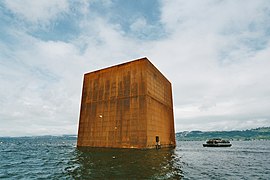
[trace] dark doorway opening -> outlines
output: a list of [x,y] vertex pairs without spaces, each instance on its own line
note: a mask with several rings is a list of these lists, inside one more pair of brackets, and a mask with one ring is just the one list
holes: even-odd
[[160,149],[161,148],[159,136],[156,136],[156,149]]
[[156,136],[156,142],[159,142],[159,136]]

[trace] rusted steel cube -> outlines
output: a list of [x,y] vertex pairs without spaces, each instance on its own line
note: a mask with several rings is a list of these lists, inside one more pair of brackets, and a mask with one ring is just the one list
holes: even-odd
[[147,148],[175,147],[175,136],[173,111],[172,92],[171,83],[161,73],[146,57],[118,65],[88,73],[84,75],[79,125],[77,147],[100,147],[123,148],[136,148],[140,149]]

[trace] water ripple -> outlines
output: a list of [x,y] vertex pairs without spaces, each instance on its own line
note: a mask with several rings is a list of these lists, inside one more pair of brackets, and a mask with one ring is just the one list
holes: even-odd
[[9,179],[93,179],[268,179],[270,172],[270,141],[260,142],[261,141],[238,142],[233,142],[233,146],[229,148],[206,148],[202,147],[202,142],[177,142],[177,147],[173,149],[150,150],[106,149],[93,148],[80,150],[76,148],[76,138],[64,137],[31,137],[27,138],[0,138],[0,159],[1,163],[0,170],[0,178]]

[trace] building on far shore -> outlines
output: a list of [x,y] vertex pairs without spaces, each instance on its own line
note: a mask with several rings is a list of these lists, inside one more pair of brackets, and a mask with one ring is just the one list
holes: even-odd
[[175,147],[175,136],[173,111],[172,90],[171,84],[147,58],[142,58],[136,60],[88,73],[84,75],[81,104],[78,135],[77,147],[100,147],[123,148],[136,148],[141,149],[146,148]]

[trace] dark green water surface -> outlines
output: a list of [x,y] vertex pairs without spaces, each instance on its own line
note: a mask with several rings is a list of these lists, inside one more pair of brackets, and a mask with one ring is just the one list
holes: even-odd
[[145,150],[123,149],[101,149],[97,148],[87,149],[76,149],[76,137],[65,136],[57,137],[46,136],[44,137],[0,138],[0,179],[270,179],[270,141],[238,141],[232,142],[233,146],[229,148],[202,148],[202,142],[197,141],[187,142],[178,141],[176,149]]

